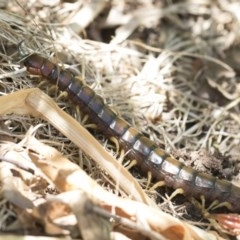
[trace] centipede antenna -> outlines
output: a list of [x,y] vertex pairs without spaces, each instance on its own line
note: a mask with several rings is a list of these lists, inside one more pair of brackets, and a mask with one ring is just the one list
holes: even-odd
[[19,53],[20,61],[22,61],[22,59],[26,58],[30,55],[32,55],[30,53],[25,51],[23,47],[23,45],[25,41],[25,39],[21,40],[17,45],[18,53]]
[[26,55],[23,50],[22,45],[23,44],[25,40],[21,40],[17,45],[17,50],[18,48],[19,55],[23,57],[26,56]]

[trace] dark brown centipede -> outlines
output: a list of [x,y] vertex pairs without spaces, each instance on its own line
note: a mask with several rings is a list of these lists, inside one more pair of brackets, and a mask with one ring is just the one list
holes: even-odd
[[144,173],[150,172],[155,180],[164,180],[166,185],[175,189],[182,188],[186,196],[198,198],[202,195],[209,201],[217,200],[220,202],[227,202],[231,204],[231,211],[240,213],[240,188],[227,181],[218,179],[219,178],[203,173],[201,173],[191,168],[187,167],[182,163],[168,155],[165,151],[161,149],[154,143],[121,118],[105,104],[102,98],[98,95],[89,87],[78,80],[75,77],[70,71],[61,69],[55,64],[37,54],[32,54],[25,59],[24,63],[29,73],[43,76],[53,84],[57,84],[60,90],[68,92],[69,97],[74,103],[79,105],[81,111],[88,115],[91,121],[95,123],[100,130],[108,137],[114,137],[118,139],[120,145],[124,150],[129,152],[128,155],[131,159],[136,159],[139,166]]

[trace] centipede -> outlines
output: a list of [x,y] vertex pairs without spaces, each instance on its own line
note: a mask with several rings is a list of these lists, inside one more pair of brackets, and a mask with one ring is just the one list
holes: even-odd
[[230,211],[240,213],[240,188],[226,180],[223,180],[209,174],[203,173],[185,165],[167,153],[117,114],[105,103],[102,97],[97,94],[87,85],[81,81],[69,70],[61,68],[56,64],[38,54],[34,53],[24,58],[23,63],[29,73],[33,75],[38,75],[48,80],[52,84],[56,84],[61,91],[66,91],[72,102],[79,106],[81,112],[88,115],[90,121],[92,121],[102,133],[108,137],[115,137],[118,141],[121,148],[128,153],[128,158],[137,160],[137,164],[143,174],[150,172],[155,181],[164,181],[166,186],[176,189],[181,188],[184,192],[183,194],[187,197],[200,198],[202,195],[208,202],[213,201],[226,202],[230,204]]

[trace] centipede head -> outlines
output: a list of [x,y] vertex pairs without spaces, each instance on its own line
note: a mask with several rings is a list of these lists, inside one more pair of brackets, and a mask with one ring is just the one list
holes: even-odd
[[44,58],[43,58],[39,55],[35,53],[34,53],[30,55],[25,58],[23,62],[24,65],[31,74],[38,75],[46,75],[42,73],[42,68],[44,65]]

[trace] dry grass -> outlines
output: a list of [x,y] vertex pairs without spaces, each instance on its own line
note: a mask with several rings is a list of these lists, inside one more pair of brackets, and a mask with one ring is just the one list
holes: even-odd
[[[1,67],[0,72],[0,92],[2,96],[24,89],[38,87],[51,96],[58,105],[76,119],[80,121],[84,119],[77,108],[53,87],[46,82],[40,81],[39,77],[30,77],[22,66],[17,46],[23,39],[22,50],[25,54],[37,52],[66,68],[69,68],[98,93],[124,118],[143,132],[168,152],[187,164],[199,170],[225,178],[239,185],[240,174],[239,145],[240,140],[239,77],[239,69],[240,4],[236,1],[225,0],[209,1],[82,1],[71,2],[48,1],[7,1],[0,12]],[[30,127],[42,125],[34,133],[35,137],[47,145],[55,148],[66,157],[80,166],[108,192],[118,193],[126,198],[130,195],[117,186],[110,176],[97,165],[74,144],[47,121],[27,115],[0,115],[0,139],[4,147],[7,141],[10,146],[26,140]],[[178,218],[190,220],[195,225],[209,226],[209,223],[197,223],[200,219],[197,213],[188,208],[184,197],[167,202],[168,196],[163,189],[160,194],[156,191],[149,193],[156,206],[160,202],[160,208]],[[23,222],[17,217],[20,211],[4,193],[0,203],[0,229],[12,232],[22,230],[16,220]],[[38,179],[28,176],[29,183],[23,187],[44,202],[46,194],[56,194],[56,183],[47,179]],[[89,128],[102,145],[120,160],[119,154],[108,140],[91,128],[91,123],[83,121],[83,125]],[[144,235],[156,239],[166,239],[166,235],[154,237],[154,231],[142,232],[138,229],[139,234],[128,237],[132,239],[139,239]],[[30,234],[40,235],[49,233],[45,226],[44,231],[40,231],[39,227],[26,225],[22,227],[30,229]],[[147,180],[133,169],[133,174],[139,178],[140,185],[145,189]],[[61,231],[56,233],[74,236],[75,230]],[[226,237],[221,228],[216,230],[216,234]],[[53,182],[54,187],[50,188],[49,182]],[[184,235],[187,240],[190,235]],[[209,238],[214,239],[212,234]]]

